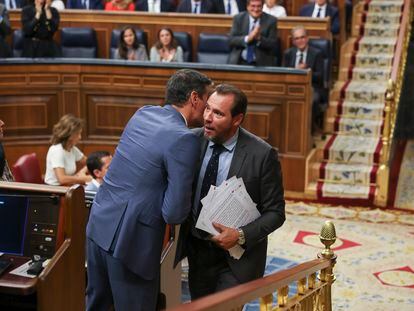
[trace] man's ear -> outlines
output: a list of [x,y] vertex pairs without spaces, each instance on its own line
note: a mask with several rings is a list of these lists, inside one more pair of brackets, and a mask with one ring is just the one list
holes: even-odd
[[233,125],[237,127],[240,126],[244,118],[244,115],[245,114],[241,113],[239,114],[234,117],[233,118]]
[[198,93],[196,91],[192,91],[190,95],[191,103],[191,104],[193,107],[194,108],[198,107],[197,106]]
[[102,171],[98,169],[94,169],[93,172],[94,176],[96,176],[98,178],[104,177],[100,175],[102,175]]

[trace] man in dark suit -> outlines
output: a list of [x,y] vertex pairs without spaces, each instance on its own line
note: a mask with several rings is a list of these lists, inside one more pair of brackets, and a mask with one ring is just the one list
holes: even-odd
[[145,106],[137,111],[126,125],[103,183],[99,188],[92,207],[87,228],[88,274],[87,299],[87,310],[109,310],[113,303],[115,310],[155,310],[159,285],[160,259],[166,223],[175,224],[183,222],[187,217],[191,208],[191,189],[200,150],[199,140],[196,135],[187,128],[200,125],[204,109],[210,90],[211,80],[197,71],[185,69],[176,72],[167,82],[165,106]]
[[232,16],[236,15],[241,12],[246,11],[246,0],[213,0],[213,3],[215,7],[216,13],[221,14],[232,15]]
[[139,0],[135,2],[135,10],[138,11],[142,11],[154,13],[167,12],[175,12],[176,8],[175,2],[171,0]]
[[178,6],[177,8],[177,12],[182,13],[204,14],[212,13],[216,13],[215,8],[211,0],[182,0]]
[[263,0],[247,0],[247,12],[240,13],[233,18],[233,23],[230,35],[230,39],[229,43],[231,50],[228,61],[229,64],[238,64],[264,66],[272,66],[276,64],[275,48],[277,44],[276,29],[277,22],[276,18],[263,12],[262,10],[263,4]]
[[[282,225],[285,219],[285,204],[281,170],[276,150],[261,139],[244,129],[240,127],[246,113],[247,99],[244,93],[234,86],[222,84],[218,86],[208,100],[204,114],[204,128],[196,131],[200,138],[201,144],[200,170],[194,184],[192,213],[187,222],[182,225],[178,243],[175,265],[187,255],[189,264],[189,285],[191,296],[193,300],[236,285],[262,277],[264,273],[267,249],[267,236]],[[213,223],[216,230],[221,233],[214,236],[206,236],[204,232],[195,228],[195,224],[201,208],[200,200],[206,195],[204,189],[208,189],[211,184],[218,186],[225,180],[234,176],[242,178],[248,192],[261,215],[254,221],[239,228],[232,228],[219,224]],[[246,250],[239,260],[231,258],[227,250],[238,244]],[[216,174],[215,180],[211,180],[212,174]],[[216,163],[216,168],[212,168],[212,163]]]
[[324,79],[323,74],[323,56],[321,51],[313,47],[309,46],[309,39],[307,35],[306,30],[303,26],[298,26],[292,29],[291,33],[294,47],[291,48],[285,51],[283,61],[283,66],[301,69],[312,69],[312,75],[313,98],[312,113],[312,128],[314,132],[316,129],[316,122],[323,110],[321,106],[323,99],[323,83]]
[[338,34],[340,25],[339,18],[339,13],[337,8],[327,3],[327,0],[316,0],[315,3],[306,4],[300,9],[299,16],[305,16],[317,18],[321,18],[330,17],[331,21],[331,32],[334,34]]
[[103,6],[102,0],[67,0],[66,4],[66,8],[69,9],[79,9],[98,10],[103,10],[104,7]]
[[7,10],[16,9],[24,7],[27,3],[27,1],[25,0],[0,0],[0,4],[3,4],[6,8]]

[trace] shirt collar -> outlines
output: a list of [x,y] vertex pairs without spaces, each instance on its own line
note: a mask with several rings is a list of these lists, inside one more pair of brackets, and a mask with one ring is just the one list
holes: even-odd
[[[250,14],[249,16],[249,23],[250,27],[254,22],[255,20]],[[260,25],[260,17],[256,19],[257,26],[258,25]]]
[[[222,144],[228,152],[232,152],[234,149],[238,139],[239,133],[239,128],[238,128],[235,134],[225,142]],[[210,141],[209,142],[208,147],[210,148],[214,146],[215,144],[214,142]]]
[[325,5],[319,6],[319,5],[315,3],[315,6],[317,9],[322,8],[320,9],[325,10],[327,6],[327,3],[323,4]]
[[95,179],[93,177],[92,182],[97,188],[99,188],[101,184]]

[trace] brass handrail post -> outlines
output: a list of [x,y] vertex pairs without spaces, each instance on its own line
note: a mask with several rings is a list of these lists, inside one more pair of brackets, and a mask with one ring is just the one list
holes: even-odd
[[321,310],[331,311],[332,307],[331,286],[336,280],[335,276],[333,272],[333,268],[336,262],[337,257],[334,253],[330,247],[335,243],[336,239],[336,232],[335,227],[332,221],[326,221],[323,226],[321,230],[320,236],[320,241],[324,244],[325,248],[318,256],[319,258],[323,258],[331,260],[331,265],[327,268],[322,270],[319,277],[321,282],[327,283],[326,290],[320,293],[325,297],[320,297],[319,302],[325,304]]

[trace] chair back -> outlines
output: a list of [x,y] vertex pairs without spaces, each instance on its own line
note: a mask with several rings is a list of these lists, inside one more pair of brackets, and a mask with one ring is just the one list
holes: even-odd
[[[115,58],[115,54],[119,44],[121,29],[113,29],[111,35],[110,51],[109,52],[110,58],[113,59]],[[146,49],[147,51],[148,49],[148,44],[147,33],[140,29],[135,29],[136,36],[139,43],[144,45]]]
[[183,56],[184,62],[192,62],[192,39],[189,33],[185,32],[174,32],[174,36],[179,44],[183,50]]
[[23,50],[24,35],[22,30],[20,29],[16,29],[15,31],[14,29],[12,40],[12,49],[13,57],[21,57]]
[[329,89],[330,85],[331,74],[332,52],[331,44],[330,40],[321,38],[317,38],[319,39],[309,39],[309,45],[321,51],[323,56],[323,87],[327,89]]
[[43,183],[38,159],[35,152],[30,154],[26,154],[20,157],[12,167],[12,171],[16,182],[34,183],[41,184]]
[[229,41],[229,36],[225,34],[221,34],[199,33],[199,39],[197,55],[197,61],[200,63],[225,64],[227,63],[228,56],[230,52]]
[[61,29],[61,40],[62,56],[68,58],[97,58],[97,43],[96,34],[94,29],[89,27],[65,27]]

